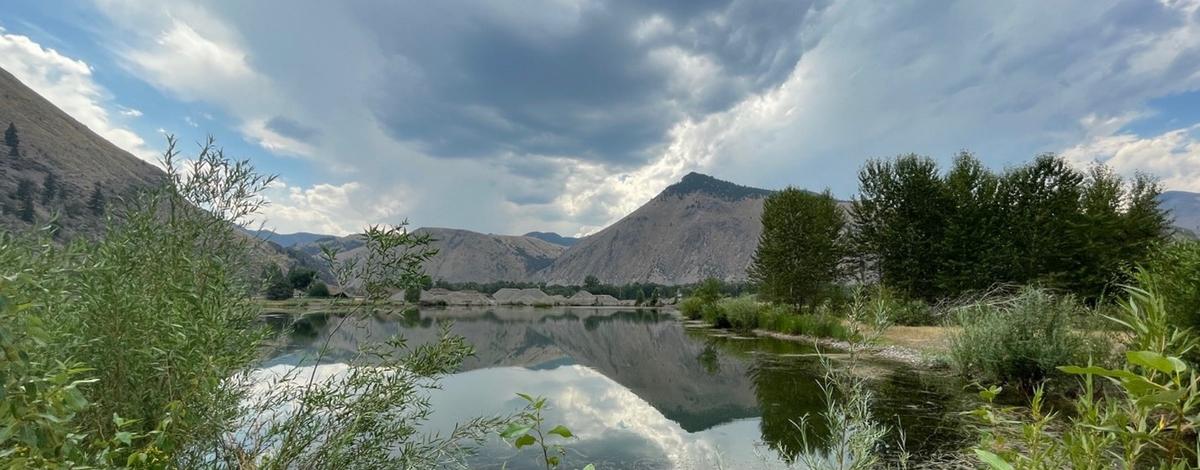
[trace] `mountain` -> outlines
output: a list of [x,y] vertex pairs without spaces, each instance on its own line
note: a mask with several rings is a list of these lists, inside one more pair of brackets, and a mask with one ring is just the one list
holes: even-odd
[[580,238],[562,236],[554,232],[541,232],[535,231],[524,234],[523,236],[535,238],[554,244],[566,247],[572,246],[578,242]]
[[1164,191],[1159,198],[1161,206],[1169,211],[1173,219],[1173,225],[1191,232],[1200,232],[1200,193],[1181,191]]
[[[419,228],[412,233],[430,235],[433,239],[431,246],[439,252],[422,267],[432,279],[453,282],[487,282],[502,281],[529,282],[538,280],[538,273],[549,265],[565,251],[565,247],[533,237],[485,234],[466,230],[443,228]],[[363,243],[356,235],[344,237],[333,237],[320,239],[308,244],[297,245],[294,249],[312,255],[319,255],[323,244],[338,247],[340,259],[357,257],[365,254]]]
[[275,243],[284,248],[291,248],[300,245],[310,244],[324,239],[335,238],[334,236],[330,235],[305,232],[287,233],[279,233],[269,230],[264,229],[260,230],[254,230],[242,229],[247,233],[260,239]]
[[581,284],[585,277],[593,275],[605,283],[651,282],[666,284],[697,283],[710,276],[733,282],[744,280],[761,232],[760,219],[764,200],[772,191],[738,185],[693,172],[624,218],[599,232],[584,238],[558,258],[541,276],[550,284]]
[[[12,129],[17,141],[15,150],[7,141],[0,145],[0,226],[12,230],[23,230],[34,224],[24,219],[31,215],[34,222],[46,222],[56,213],[60,239],[68,239],[79,234],[98,234],[103,228],[104,212],[88,207],[96,192],[105,203],[158,183],[165,175],[162,171],[108,142],[23,84],[7,71],[0,69],[0,129]],[[32,195],[24,197],[20,188],[23,184]]]
[[[159,184],[166,175],[163,171],[110,143],[33,91],[8,72],[0,68],[0,129],[7,131],[11,126],[17,142],[14,150],[7,139],[0,144],[0,229],[16,231],[28,230],[36,223],[45,223],[56,215],[57,239],[65,242],[79,236],[94,236],[102,233],[106,223],[105,212],[122,198]],[[317,265],[315,261],[302,254],[268,242],[254,244],[246,271],[255,273],[266,263],[275,263],[286,269],[294,265]],[[103,200],[103,209],[95,200]],[[24,219],[32,215],[33,223]]]

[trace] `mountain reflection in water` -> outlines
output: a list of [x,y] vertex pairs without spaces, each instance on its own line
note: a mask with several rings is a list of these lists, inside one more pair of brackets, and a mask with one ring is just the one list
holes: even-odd
[[[516,392],[546,396],[551,404],[546,423],[564,424],[578,436],[567,445],[566,469],[596,463],[598,468],[772,468],[785,466],[802,448],[796,422],[807,414],[815,415],[825,409],[818,382],[823,372],[811,346],[767,338],[749,338],[685,328],[672,314],[652,310],[492,308],[483,309],[449,308],[350,320],[333,334],[323,367],[335,368],[354,354],[359,345],[402,334],[413,344],[436,340],[442,322],[454,321],[453,331],[475,346],[476,355],[466,360],[461,371],[443,379],[442,388],[430,396],[436,410],[430,427],[441,431],[472,417],[510,413],[524,406]],[[877,397],[877,415],[884,423],[904,423],[909,451],[921,455],[965,443],[965,435],[951,416],[960,409],[961,385],[950,379],[872,364],[865,368]],[[294,325],[290,337],[265,367],[284,367],[309,361],[340,318],[313,314],[294,319],[276,319]],[[536,452],[518,452],[498,439],[485,446],[471,461],[472,468],[539,468]],[[809,431],[819,445],[827,432],[819,419],[808,419]]]

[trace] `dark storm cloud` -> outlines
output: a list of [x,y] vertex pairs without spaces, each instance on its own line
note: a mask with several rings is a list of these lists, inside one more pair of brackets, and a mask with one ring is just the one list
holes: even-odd
[[[780,83],[788,75],[805,46],[796,33],[812,5],[799,1],[707,1],[592,4],[585,2],[510,3],[491,9],[451,2],[411,5],[393,13],[374,12],[364,19],[373,29],[389,60],[372,109],[393,137],[421,144],[428,153],[441,157],[491,157],[499,154],[560,156],[623,165],[637,165],[651,157],[651,150],[664,142],[668,130],[680,120],[726,109],[749,94]],[[715,65],[701,75],[702,84],[679,80],[694,72],[663,59],[687,54]],[[670,24],[656,34],[639,36],[635,33],[655,16]]]
[[279,134],[280,135],[301,141],[308,141],[317,134],[317,130],[303,125],[296,121],[282,116],[275,116],[266,122],[266,128]]

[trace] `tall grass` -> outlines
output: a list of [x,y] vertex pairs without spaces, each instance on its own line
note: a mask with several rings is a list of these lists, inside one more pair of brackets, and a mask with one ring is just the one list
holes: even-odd
[[957,317],[962,330],[951,338],[951,358],[958,371],[964,375],[989,382],[1016,383],[1031,386],[1045,379],[1058,375],[1056,368],[1061,365],[1084,362],[1101,352],[1097,341],[1071,328],[1074,318],[1085,315],[1083,308],[1071,297],[1059,297],[1045,290],[1028,287],[1011,297],[985,300],[960,309]]

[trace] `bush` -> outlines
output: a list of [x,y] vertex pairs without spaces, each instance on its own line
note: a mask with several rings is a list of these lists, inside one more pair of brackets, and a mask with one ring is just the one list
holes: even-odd
[[306,293],[306,297],[319,298],[326,298],[330,297],[330,292],[326,284],[321,281],[317,280],[310,283]]
[[831,338],[841,340],[852,340],[853,336],[850,330],[843,324],[841,319],[831,315],[823,313],[812,314],[808,313],[798,313],[786,307],[777,305],[772,305],[761,309],[759,316],[759,327],[768,330],[791,335],[801,335],[822,338]]
[[1146,267],[1146,274],[1157,284],[1155,287],[1165,303],[1172,323],[1178,327],[1200,331],[1200,276],[1200,240],[1180,240],[1165,246],[1161,251],[1154,255]]
[[678,303],[677,307],[681,314],[686,318],[692,320],[700,319],[705,303],[704,301],[697,297],[686,297]]
[[991,382],[1012,383],[1030,386],[1057,374],[1056,367],[1068,364],[1087,363],[1092,349],[1086,336],[1071,329],[1072,319],[1085,313],[1072,297],[1057,297],[1042,289],[1026,288],[1013,297],[990,302],[984,301],[962,309],[958,316],[962,330],[952,338],[951,359],[961,374]]
[[754,297],[749,295],[745,295],[734,298],[726,298],[719,300],[716,304],[716,308],[721,311],[722,316],[732,329],[743,331],[749,331],[758,327],[760,306]]
[[713,302],[711,303],[704,303],[701,312],[701,319],[715,328],[729,328],[731,324],[725,312],[718,303]]

